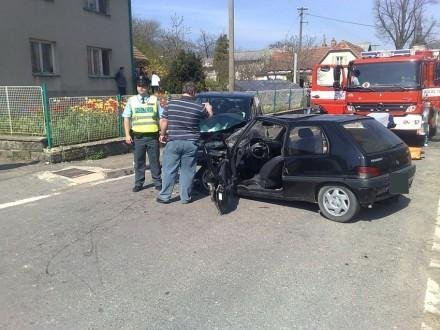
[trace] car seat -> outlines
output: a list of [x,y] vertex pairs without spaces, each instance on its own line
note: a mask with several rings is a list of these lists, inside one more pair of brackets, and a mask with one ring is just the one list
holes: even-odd
[[280,155],[272,158],[263,165],[259,171],[253,178],[243,181],[242,184],[247,186],[249,185],[256,184],[266,189],[276,189],[282,187],[282,171],[284,164],[284,156]]
[[303,128],[299,129],[298,134],[299,138],[300,138],[296,144],[295,149],[296,149],[298,154],[313,154],[317,153],[317,149],[319,149],[319,141],[314,135],[310,128]]

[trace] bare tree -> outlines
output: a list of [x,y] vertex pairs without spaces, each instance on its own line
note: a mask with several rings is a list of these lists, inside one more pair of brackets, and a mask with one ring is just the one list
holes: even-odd
[[[302,41],[301,52],[299,53],[297,52],[299,48],[299,36],[293,35],[287,38],[283,41],[279,41],[272,44],[268,47],[275,48],[279,48],[283,49],[290,54],[291,63],[290,64],[290,68],[293,72],[294,63],[293,62],[294,54],[296,51],[297,55],[298,68],[301,70],[310,69],[308,66],[308,60],[307,60],[310,56],[310,51],[316,47],[316,37],[312,37],[307,35],[303,36]],[[286,67],[289,67],[286,62]]]
[[171,26],[168,30],[163,33],[161,42],[161,46],[163,50],[163,56],[165,60],[169,63],[174,60],[181,51],[189,51],[193,49],[193,44],[189,41],[188,37],[190,32],[188,28],[184,24],[184,19],[182,16],[178,16],[175,13],[171,18]]
[[132,22],[132,27],[134,43],[136,45],[147,44],[153,47],[157,47],[160,38],[162,33],[159,22],[152,20],[148,20],[140,18],[134,18]]
[[218,37],[217,37],[212,34],[210,34],[203,30],[201,30],[200,33],[200,37],[197,39],[196,44],[197,51],[202,55],[200,56],[207,58],[212,57],[214,52],[216,41]]
[[265,68],[266,64],[262,59],[261,61],[238,63],[236,61],[236,70],[238,73],[238,79],[243,80],[255,80],[257,75],[262,73],[265,72]]
[[430,37],[436,24],[436,20],[432,18],[430,19],[426,18],[425,10],[428,5],[438,3],[438,0],[375,0],[373,9],[376,21],[375,23],[378,36],[384,39],[391,39],[397,49],[401,49],[408,45],[427,41]]

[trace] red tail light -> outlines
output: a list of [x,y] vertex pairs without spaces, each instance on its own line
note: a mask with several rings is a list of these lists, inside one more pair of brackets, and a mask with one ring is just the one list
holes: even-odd
[[357,172],[359,177],[362,178],[368,178],[375,177],[380,175],[380,171],[379,168],[366,166],[362,166],[357,168]]

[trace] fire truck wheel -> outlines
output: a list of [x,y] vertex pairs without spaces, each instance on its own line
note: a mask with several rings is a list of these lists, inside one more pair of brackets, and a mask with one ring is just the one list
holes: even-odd
[[437,111],[435,111],[431,120],[431,122],[429,126],[429,137],[434,137],[440,132],[438,132],[438,128],[439,122],[438,124],[439,116]]

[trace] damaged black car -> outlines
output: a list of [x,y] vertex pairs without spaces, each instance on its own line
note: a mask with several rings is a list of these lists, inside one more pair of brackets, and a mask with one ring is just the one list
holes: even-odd
[[372,118],[360,116],[312,115],[285,115],[277,117],[259,116],[224,140],[212,141],[205,144],[204,151],[209,173],[209,184],[212,199],[221,213],[228,213],[231,209],[231,200],[239,196],[286,201],[304,201],[318,204],[321,214],[328,219],[339,222],[347,222],[355,219],[361,207],[372,206],[375,202],[408,193],[415,174],[415,166],[411,162],[411,156],[407,145],[396,135]]

